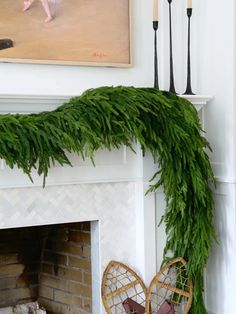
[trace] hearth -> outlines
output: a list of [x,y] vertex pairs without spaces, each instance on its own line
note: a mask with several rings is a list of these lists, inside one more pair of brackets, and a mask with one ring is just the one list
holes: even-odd
[[[0,230],[0,308],[12,307],[20,304],[38,301],[41,308],[45,309],[47,313],[92,313],[92,292],[91,269],[91,247],[90,222],[81,222],[79,223],[64,224],[45,226],[41,226]],[[0,313],[7,313],[3,311],[0,309]]]

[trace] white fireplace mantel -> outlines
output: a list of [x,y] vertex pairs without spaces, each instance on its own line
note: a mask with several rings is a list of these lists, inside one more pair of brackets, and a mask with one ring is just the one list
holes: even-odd
[[[99,227],[92,227],[92,243],[98,243],[93,254],[96,258],[92,260],[93,286],[93,308],[97,310],[92,313],[103,313],[100,295],[101,274],[109,259],[118,259],[132,264],[148,285],[159,267],[162,254],[163,240],[156,242],[157,232],[156,228],[160,213],[165,209],[156,198],[157,193],[161,196],[162,192],[145,194],[150,185],[149,180],[157,169],[149,153],[144,156],[139,145],[135,143],[134,147],[136,154],[126,147],[122,147],[118,150],[107,151],[103,150],[99,151],[95,154],[95,168],[89,160],[83,160],[74,154],[69,156],[74,168],[68,166],[62,167],[58,165],[51,168],[46,182],[48,187],[42,189],[42,178],[38,177],[36,172],[32,173],[34,184],[18,168],[10,169],[6,166],[4,161],[0,161],[0,228],[11,228],[16,227],[82,221],[97,221]],[[13,113],[34,113],[53,110],[70,98],[69,96],[15,95],[0,95],[0,114]],[[195,105],[201,117],[203,117],[204,107],[211,97],[207,96],[193,96],[185,97]]]
[[[123,182],[141,180],[148,180],[154,172],[155,166],[148,155],[144,159],[139,145],[135,145],[136,155],[131,150],[124,147],[118,150],[106,151],[98,151],[95,156],[95,161],[96,167],[94,167],[89,159],[84,161],[73,153],[69,157],[73,164],[73,168],[69,166],[62,167],[58,165],[50,169],[47,181],[47,185],[59,185],[84,183],[119,182]],[[37,113],[43,111],[50,111],[55,109],[76,95],[69,96],[49,95],[16,95],[0,94],[0,114],[13,113]],[[6,166],[4,161],[0,161],[0,188],[35,186],[42,186],[42,177],[38,177],[36,171],[32,171],[33,185],[29,179],[21,170],[15,169],[11,170]],[[203,107],[211,100],[211,96],[192,95],[187,96],[181,96],[191,101],[194,105],[199,113],[200,117],[204,120]]]

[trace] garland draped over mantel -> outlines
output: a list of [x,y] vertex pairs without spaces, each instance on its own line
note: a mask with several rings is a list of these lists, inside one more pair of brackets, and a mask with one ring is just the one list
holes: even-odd
[[203,303],[202,293],[203,289],[203,273],[207,262],[212,240],[216,236],[213,224],[213,202],[212,193],[209,187],[209,183],[214,181],[212,170],[205,149],[210,147],[208,143],[201,133],[201,128],[197,112],[191,103],[170,93],[150,88],[118,87],[103,87],[89,90],[78,97],[75,97],[54,111],[27,115],[0,115],[0,158],[4,159],[11,168],[16,165],[30,176],[32,168],[37,168],[39,175],[43,174],[45,179],[49,169],[57,160],[61,165],[70,164],[65,152],[75,152],[84,157],[93,158],[94,153],[99,149],[112,149],[125,145],[132,148],[132,143],[138,141],[144,151],[149,151],[158,162],[161,169],[153,176],[150,191],[154,191],[162,184],[166,199],[166,209],[163,219],[166,225],[167,240],[165,249],[164,258],[171,252],[174,257],[184,257],[188,262],[188,271],[194,282],[194,302],[191,310],[191,314],[202,314],[207,313]]

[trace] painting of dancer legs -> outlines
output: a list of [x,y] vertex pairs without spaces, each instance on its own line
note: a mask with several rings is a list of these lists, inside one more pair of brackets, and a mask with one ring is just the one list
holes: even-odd
[[130,0],[1,0],[0,21],[0,62],[36,63],[47,64],[89,65],[94,66],[108,66],[127,67],[131,66],[130,13]]

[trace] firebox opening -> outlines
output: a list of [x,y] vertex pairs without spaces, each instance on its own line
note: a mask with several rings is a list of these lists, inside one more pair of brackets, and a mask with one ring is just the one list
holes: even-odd
[[45,309],[47,313],[92,313],[92,294],[91,271],[91,243],[90,222],[79,223],[75,223],[45,226],[28,227],[13,229],[0,230],[0,314],[3,309],[8,307],[13,308],[17,305],[37,301],[41,307]]

